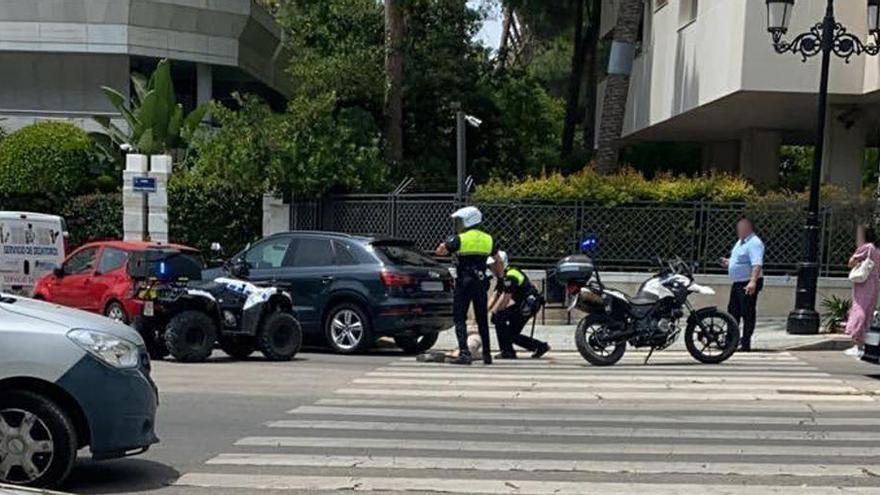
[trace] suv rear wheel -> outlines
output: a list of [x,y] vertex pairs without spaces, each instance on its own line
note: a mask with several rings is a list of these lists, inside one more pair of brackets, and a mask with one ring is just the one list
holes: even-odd
[[371,325],[366,313],[357,304],[345,302],[335,305],[328,313],[324,323],[326,339],[333,350],[343,354],[351,354],[366,351],[373,345],[373,339]]
[[23,485],[42,488],[50,488],[58,485],[68,476],[75,462],[78,443],[74,426],[69,416],[55,403],[39,394],[27,391],[14,391],[5,393],[4,403],[0,410],[0,483]]

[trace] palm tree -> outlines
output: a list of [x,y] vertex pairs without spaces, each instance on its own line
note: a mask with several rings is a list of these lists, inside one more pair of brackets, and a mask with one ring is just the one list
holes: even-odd
[[611,173],[617,169],[619,156],[618,142],[622,133],[629,90],[630,73],[641,22],[644,12],[644,0],[620,0],[618,15],[613,37],[612,54],[607,77],[598,139],[597,160],[597,169],[603,173]]

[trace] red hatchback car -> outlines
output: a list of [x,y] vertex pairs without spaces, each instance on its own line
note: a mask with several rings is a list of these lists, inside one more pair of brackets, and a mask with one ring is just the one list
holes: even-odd
[[35,286],[33,298],[102,314],[113,319],[127,323],[142,312],[143,302],[134,298],[135,291],[134,282],[128,274],[128,261],[131,253],[155,248],[174,249],[199,255],[198,251],[189,247],[171,244],[127,241],[104,241],[86,244],[69,255],[60,268],[40,279]]

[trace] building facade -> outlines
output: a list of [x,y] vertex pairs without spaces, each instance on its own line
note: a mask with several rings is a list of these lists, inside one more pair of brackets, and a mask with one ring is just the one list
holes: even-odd
[[[766,0],[646,0],[641,43],[633,68],[623,137],[626,142],[651,141],[686,141],[703,143],[703,169],[741,173],[758,183],[769,185],[778,180],[780,147],[785,144],[811,144],[815,142],[820,56],[803,62],[800,56],[776,53],[767,32]],[[824,179],[853,191],[861,189],[865,146],[877,144],[880,91],[880,57],[855,56],[848,62],[835,57],[831,71]],[[866,1],[836,1],[837,19],[852,32],[867,42]],[[823,19],[826,0],[797,0],[790,28],[789,38],[808,29]],[[602,34],[608,36],[614,29],[619,0],[603,0]]]
[[71,120],[88,129],[93,128],[92,115],[114,115],[114,110],[100,90],[100,86],[108,86],[129,93],[131,72],[149,73],[162,58],[172,59],[175,86],[181,102],[190,109],[210,99],[225,100],[235,91],[257,93],[279,106],[290,89],[285,74],[281,30],[269,13],[249,0],[0,0],[0,126],[12,131],[38,120],[61,118]]

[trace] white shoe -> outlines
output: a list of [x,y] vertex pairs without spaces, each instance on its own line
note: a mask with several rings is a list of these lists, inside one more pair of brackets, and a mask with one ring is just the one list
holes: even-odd
[[857,345],[850,348],[843,352],[846,355],[852,357],[860,358],[863,353],[863,350]]

